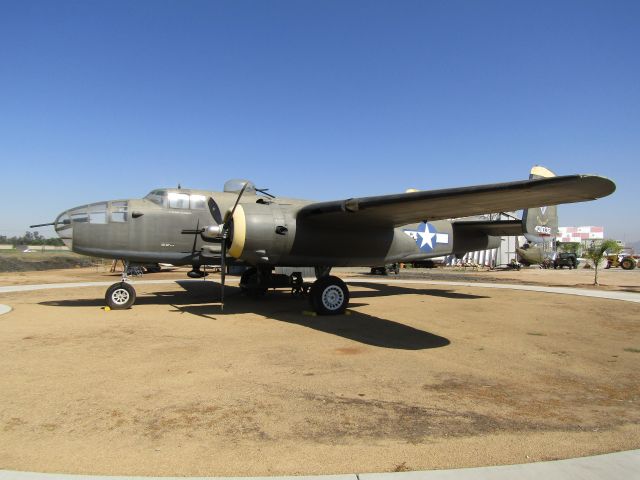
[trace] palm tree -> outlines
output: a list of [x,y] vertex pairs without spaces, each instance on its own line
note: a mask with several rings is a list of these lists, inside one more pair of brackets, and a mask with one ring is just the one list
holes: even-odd
[[606,254],[618,254],[621,250],[620,246],[614,239],[606,239],[599,243],[594,243],[582,253],[584,257],[593,261],[595,270],[594,283],[595,286],[599,286],[598,279],[598,268]]

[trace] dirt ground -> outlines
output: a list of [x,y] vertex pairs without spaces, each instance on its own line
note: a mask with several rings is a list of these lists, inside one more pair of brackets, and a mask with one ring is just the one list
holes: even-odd
[[0,251],[0,272],[38,271],[56,269],[65,269],[79,267],[85,267],[104,262],[101,260],[91,258],[70,252],[60,251],[53,251],[47,252],[37,251],[33,251],[26,253],[19,251]]
[[[350,316],[320,317],[306,315],[307,301],[279,291],[259,300],[244,298],[232,285],[223,315],[217,306],[218,286],[212,281],[137,286],[139,300],[131,311],[104,311],[104,287],[0,294],[0,301],[15,309],[0,318],[0,469],[116,475],[266,475],[393,471],[520,463],[640,448],[640,304],[609,300],[495,289],[394,283],[391,275],[388,284],[352,283]],[[414,271],[401,273],[400,278],[568,285],[589,285],[592,271],[535,271],[515,272]],[[116,279],[94,267],[67,270],[0,274],[0,285]],[[640,271],[610,270],[601,274],[603,288],[638,291]],[[185,278],[184,270],[144,276],[150,279]]]

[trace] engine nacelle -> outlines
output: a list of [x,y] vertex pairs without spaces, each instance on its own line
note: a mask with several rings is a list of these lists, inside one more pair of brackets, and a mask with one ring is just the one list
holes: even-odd
[[284,256],[288,255],[292,247],[296,231],[296,221],[288,211],[273,203],[239,204],[234,213],[230,230],[230,244],[228,252],[230,256],[246,261],[252,264],[265,263],[275,264]]

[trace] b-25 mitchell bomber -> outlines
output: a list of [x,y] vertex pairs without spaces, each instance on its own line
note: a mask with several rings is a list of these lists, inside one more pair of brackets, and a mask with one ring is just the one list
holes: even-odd
[[[610,179],[592,175],[556,176],[544,167],[535,166],[531,171],[529,180],[465,187],[318,202],[277,197],[245,180],[228,181],[223,192],[173,188],[155,189],[142,199],[114,200],[75,207],[60,214],[53,223],[33,226],[53,225],[60,238],[75,252],[86,255],[124,260],[129,264],[167,263],[192,266],[189,277],[203,277],[202,266],[221,266],[221,302],[223,306],[226,266],[232,263],[248,265],[240,280],[240,288],[249,295],[260,296],[270,288],[290,287],[309,294],[311,306],[318,314],[342,314],[348,305],[349,291],[343,280],[329,274],[332,267],[381,265],[398,262],[411,262],[452,254],[462,256],[467,252],[499,247],[501,236],[529,234],[548,236],[554,234],[555,205],[592,200],[614,193],[615,185]],[[114,309],[130,308],[135,301],[135,289],[126,279],[126,268],[121,281],[111,286],[106,293],[107,304]],[[273,273],[276,266],[315,267],[316,281],[309,285],[304,283],[300,272],[289,275]],[[522,219],[496,220],[468,219],[473,216],[524,209]]]

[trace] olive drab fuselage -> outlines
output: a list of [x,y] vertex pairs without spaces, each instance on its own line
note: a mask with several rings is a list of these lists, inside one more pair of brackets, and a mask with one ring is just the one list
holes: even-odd
[[[298,210],[313,202],[286,198],[272,198],[251,192],[243,195],[234,215],[228,241],[229,255],[238,261],[253,265],[314,266],[320,265],[343,266],[366,266],[402,261],[406,262],[442,256],[452,253],[497,246],[495,236],[469,240],[456,239],[453,223],[445,220],[412,224],[397,228],[368,227],[340,228],[326,228],[306,224],[297,218]],[[168,263],[176,265],[220,265],[220,243],[201,234],[183,234],[182,230],[195,230],[220,224],[238,197],[237,192],[215,192],[199,190],[170,188],[152,191],[146,198],[100,202],[73,208],[59,215],[54,225],[58,234],[74,252],[97,257],[128,260],[133,263]]]

